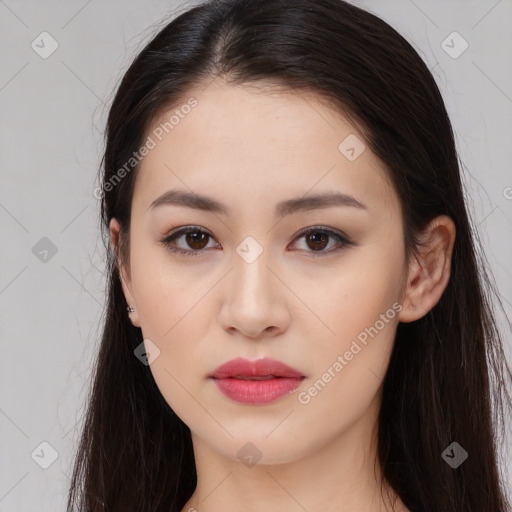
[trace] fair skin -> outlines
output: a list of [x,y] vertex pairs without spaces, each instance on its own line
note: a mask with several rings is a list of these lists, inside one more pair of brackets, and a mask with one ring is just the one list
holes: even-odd
[[[382,164],[368,147],[352,162],[337,147],[349,134],[362,135],[347,119],[307,94],[258,92],[247,86],[231,86],[219,79],[188,92],[199,104],[144,157],[136,179],[131,212],[129,264],[120,261],[125,299],[136,311],[129,318],[161,352],[149,367],[162,394],[172,409],[191,428],[198,479],[196,490],[182,511],[216,512],[265,511],[381,512],[389,502],[380,493],[380,466],[376,463],[376,424],[381,401],[382,381],[387,369],[398,322],[411,322],[423,316],[438,302],[448,282],[455,229],[450,217],[439,216],[425,228],[427,243],[418,257],[405,261],[400,205]],[[282,361],[307,376],[297,391],[267,405],[237,404],[221,393],[207,376],[222,363],[239,356],[252,360],[265,356]],[[339,205],[291,213],[281,218],[273,216],[276,203],[322,192],[340,192],[354,197],[367,208]],[[305,394],[357,337],[384,315],[388,315],[376,334],[315,396]],[[156,198],[171,188],[208,196],[230,209],[229,215],[168,204],[149,208]],[[354,243],[332,252],[339,243],[331,235],[322,246],[308,235],[297,236],[301,229],[318,225],[343,234]],[[181,235],[171,245],[200,255],[177,255],[160,243],[174,227],[195,226],[210,237]],[[248,235],[255,240],[263,252],[250,264],[235,251]],[[255,465],[247,466],[236,454],[249,441],[262,455]],[[113,248],[118,249],[119,223],[113,218],[110,225]],[[404,512],[408,509],[397,498],[394,510]],[[299,393],[310,398],[306,404],[298,400]]]

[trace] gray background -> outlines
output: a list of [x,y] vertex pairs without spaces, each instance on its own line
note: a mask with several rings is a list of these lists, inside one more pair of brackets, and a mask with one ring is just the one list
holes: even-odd
[[[108,106],[117,83],[133,57],[169,15],[185,10],[189,3],[166,1],[48,1],[0,0],[0,35],[3,63],[0,71],[1,151],[0,223],[2,234],[0,277],[1,356],[0,361],[1,398],[0,403],[1,454],[0,512],[64,510],[70,470],[90,378],[91,362],[97,348],[104,297],[104,253],[98,229],[98,201],[93,195],[103,142],[102,137]],[[444,96],[455,129],[460,156],[465,166],[464,180],[472,216],[486,250],[508,318],[498,316],[510,351],[510,331],[505,330],[512,316],[511,236],[512,212],[512,74],[512,1],[373,0],[356,2],[379,15],[409,39],[432,69]],[[60,46],[45,60],[30,46],[46,30]],[[456,30],[470,46],[457,59],[452,56],[463,48],[461,39],[450,35]],[[39,466],[50,463],[52,450],[41,442],[48,442],[59,456],[46,470]],[[46,236],[58,252],[39,253],[49,246]]]

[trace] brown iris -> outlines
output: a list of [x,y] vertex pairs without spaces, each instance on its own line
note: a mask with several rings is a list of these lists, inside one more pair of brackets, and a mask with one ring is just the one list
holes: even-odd
[[324,249],[327,244],[329,237],[328,235],[324,233],[315,232],[306,235],[306,240],[312,240],[313,244],[314,245],[309,247],[316,250],[320,250]]
[[204,248],[207,245],[209,236],[207,233],[197,232],[190,232],[185,234],[187,243],[191,248],[199,250]]

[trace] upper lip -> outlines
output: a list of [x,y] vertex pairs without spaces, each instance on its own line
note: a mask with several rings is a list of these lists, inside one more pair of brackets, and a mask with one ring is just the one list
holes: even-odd
[[233,377],[250,377],[267,376],[271,375],[278,377],[298,378],[303,377],[302,373],[280,361],[268,358],[265,358],[252,361],[239,357],[226,362],[220,366],[209,376],[217,379]]

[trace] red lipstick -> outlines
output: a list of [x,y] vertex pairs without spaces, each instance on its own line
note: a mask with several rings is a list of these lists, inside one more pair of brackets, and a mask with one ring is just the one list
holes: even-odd
[[271,402],[295,390],[301,383],[305,377],[298,371],[279,361],[267,358],[252,361],[242,358],[236,358],[221,365],[209,376],[215,383],[220,391],[229,398],[238,402],[248,404],[262,404]]

